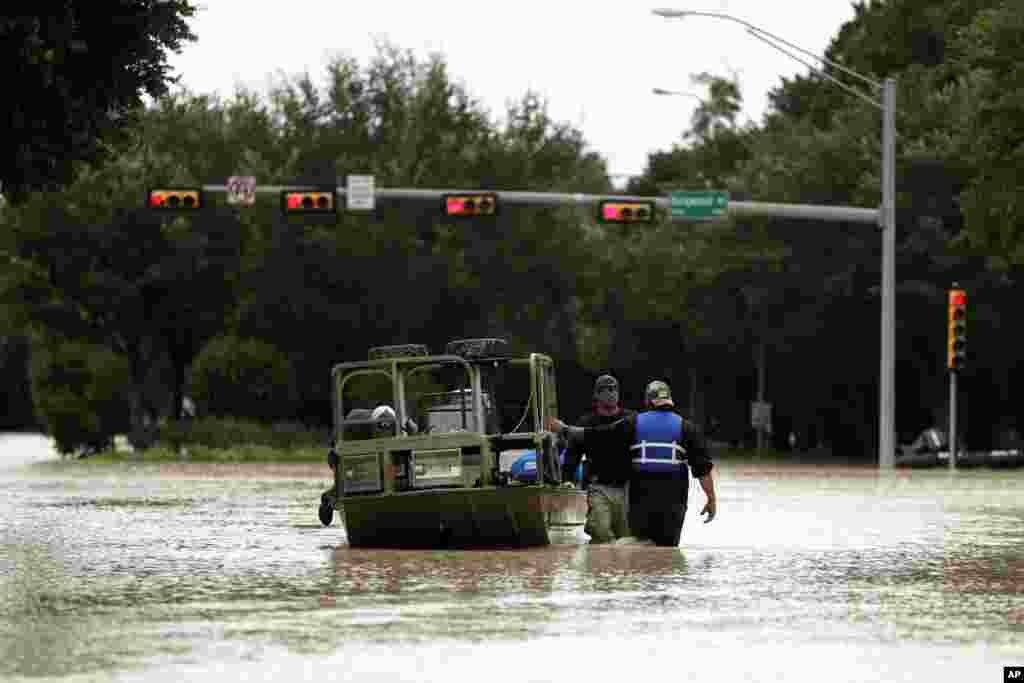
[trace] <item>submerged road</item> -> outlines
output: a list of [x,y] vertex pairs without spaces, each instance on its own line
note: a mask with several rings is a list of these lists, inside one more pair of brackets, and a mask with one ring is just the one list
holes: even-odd
[[653,674],[694,681],[1002,681],[1002,666],[1024,663],[1024,471],[887,471],[853,467],[728,465],[718,469],[719,516],[706,526],[697,517],[703,494],[694,486],[680,548],[588,546],[581,535],[547,548],[511,551],[378,551],[347,548],[342,525],[321,528],[315,511],[327,478],[325,465],[99,465],[58,461],[44,437],[0,434],[0,681],[153,681],[306,680],[496,682],[507,681],[630,680]]

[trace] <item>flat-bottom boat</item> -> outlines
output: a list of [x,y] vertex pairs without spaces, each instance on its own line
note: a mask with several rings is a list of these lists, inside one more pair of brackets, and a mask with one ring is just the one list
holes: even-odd
[[340,511],[350,546],[426,548],[453,547],[537,546],[551,543],[553,536],[582,529],[587,513],[586,493],[562,482],[556,436],[543,428],[557,413],[554,367],[550,357],[535,352],[519,358],[508,355],[504,340],[476,339],[451,341],[442,355],[431,355],[423,345],[407,345],[371,348],[369,360],[337,364],[332,371],[334,435],[328,457],[335,485],[321,496],[320,519],[327,526]]

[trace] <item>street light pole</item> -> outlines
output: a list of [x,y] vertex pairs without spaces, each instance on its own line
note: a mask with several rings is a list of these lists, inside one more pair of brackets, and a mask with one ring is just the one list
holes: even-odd
[[683,91],[676,91],[659,88],[653,88],[652,93],[656,95],[662,95],[683,96],[690,97],[697,100],[699,102],[703,103],[703,99],[698,95],[694,93]]
[[895,387],[894,383],[895,365],[895,254],[896,247],[895,194],[895,108],[896,88],[894,78],[886,78],[882,90],[883,125],[882,138],[882,237],[883,242],[882,285],[882,310],[880,402],[879,466],[885,468],[895,467],[895,426],[894,421]]
[[[797,46],[748,22],[724,13],[691,11],[670,9],[654,9],[653,14],[667,18],[682,18],[686,16],[702,16],[732,21],[745,27],[750,34],[790,57],[800,62],[835,85],[882,110],[882,133],[881,184],[882,204],[878,217],[878,225],[882,228],[881,339],[879,422],[879,467],[892,468],[895,464],[895,423],[894,418],[895,396],[895,233],[895,114],[896,82],[890,77],[880,84],[872,79],[842,65]],[[778,45],[774,40],[882,90],[881,102],[821,71]]]

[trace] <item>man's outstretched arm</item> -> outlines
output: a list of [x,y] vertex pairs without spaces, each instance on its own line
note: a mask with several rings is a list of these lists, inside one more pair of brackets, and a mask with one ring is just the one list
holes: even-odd
[[613,422],[605,424],[583,427],[569,425],[557,418],[548,418],[547,426],[548,430],[562,435],[571,441],[573,440],[582,440],[586,435],[599,433],[602,434],[610,432],[621,431],[626,432],[629,428],[629,416],[625,416]]

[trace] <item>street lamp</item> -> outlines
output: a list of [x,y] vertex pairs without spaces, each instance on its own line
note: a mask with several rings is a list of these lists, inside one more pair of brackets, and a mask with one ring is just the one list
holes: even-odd
[[[814,72],[846,91],[871,104],[882,112],[882,138],[881,181],[882,204],[879,214],[879,224],[882,229],[882,294],[879,428],[879,466],[892,468],[895,463],[895,440],[894,417],[895,395],[894,371],[895,283],[895,79],[887,78],[881,83],[840,64],[806,50],[741,19],[723,13],[666,9],[654,9],[653,14],[666,18],[683,18],[687,16],[702,16],[732,21],[745,27],[748,33],[808,67]],[[778,42],[858,79],[876,90],[881,90],[881,101],[848,85],[825,73],[778,45]]]

